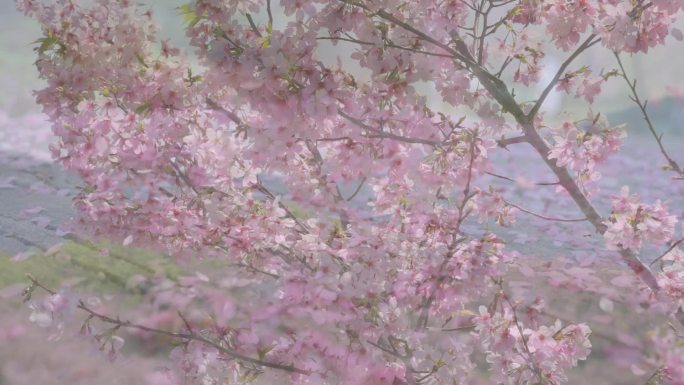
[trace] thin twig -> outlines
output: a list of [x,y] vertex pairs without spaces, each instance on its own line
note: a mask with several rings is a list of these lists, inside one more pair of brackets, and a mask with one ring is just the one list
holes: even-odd
[[43,285],[34,277],[30,274],[27,274],[27,277],[31,282],[33,286],[38,287],[42,289],[48,293],[55,296],[56,292],[48,288]]
[[384,131],[374,127],[370,126],[359,119],[352,117],[341,110],[337,113],[344,118],[364,129],[375,134],[376,135],[371,135],[367,134],[366,137],[374,138],[372,137],[391,139],[408,143],[417,144],[423,144],[431,146],[437,146],[443,143],[427,139],[408,137],[399,135]]
[[663,258],[680,244],[684,242],[684,238],[681,238],[673,243],[668,249],[650,263],[649,266],[651,266]]
[[567,219],[548,217],[538,214],[523,208],[517,205],[504,200],[504,203],[509,206],[513,207],[523,212],[544,220],[562,222],[579,222],[588,221],[588,218]]
[[267,11],[269,23],[270,28],[273,28],[273,24],[274,20],[271,8],[271,0],[267,0],[266,4],[267,6]]
[[[194,333],[190,328],[188,323],[180,313],[179,314],[186,323],[188,329],[188,333],[178,333],[160,329],[153,328],[127,321],[123,321],[118,318],[113,318],[104,314],[99,313],[89,308],[84,301],[78,300],[77,308],[82,310],[89,315],[89,319],[96,318],[102,322],[114,325],[117,328],[121,328],[134,329],[138,330],[188,341],[193,340],[212,347],[224,354],[240,361],[246,362],[260,366],[302,374],[311,374],[310,371],[301,369],[294,366],[267,361],[247,356],[226,347],[218,343]],[[32,276],[28,275],[29,279],[34,287],[39,287],[48,293],[54,295],[56,292],[44,286]]]
[[[416,325],[416,329],[423,329],[427,327],[430,309],[436,297],[437,291],[443,282],[447,279],[448,275],[443,273],[447,264],[453,255],[453,251],[460,242],[455,239],[447,252],[442,262],[438,271],[441,273],[431,291],[430,296],[423,301],[422,306],[422,310]],[[476,155],[476,145],[477,137],[474,133],[471,138],[470,149],[470,156],[468,168],[468,175],[466,184],[463,192],[464,196],[458,207],[458,218],[454,232],[454,238],[460,231],[460,227],[463,222],[469,213],[464,211],[465,207],[468,202],[474,195],[470,191],[473,173],[473,167]]]
[[[309,227],[298,218],[282,201],[278,200],[278,205],[281,209],[285,211],[287,217],[293,220],[301,229],[302,233],[308,234],[310,231]],[[276,201],[276,196],[257,178],[257,182],[254,186],[255,189],[263,194],[272,201]]]
[[613,52],[621,71],[620,75],[626,82],[629,87],[632,95],[629,97],[639,108],[650,132],[656,141],[661,153],[666,160],[673,171],[684,176],[684,172],[677,162],[670,157],[663,145],[662,140],[662,134],[658,135],[656,131],[647,111],[647,101],[642,102],[638,94],[636,87],[637,79],[631,80],[630,79],[627,74],[619,55],[615,50]]
[[310,372],[290,365],[281,364],[249,357],[221,345],[213,341],[191,332],[187,333],[177,333],[159,329],[151,328],[146,326],[133,323],[129,321],[123,321],[117,318],[113,318],[90,309],[83,301],[79,301],[77,307],[92,316],[105,323],[113,324],[115,326],[138,330],[185,340],[192,340],[197,341],[212,347],[224,354],[238,360],[265,367],[303,374],[310,374]]
[[600,37],[595,40],[596,36],[595,34],[591,34],[561,65],[553,78],[542,92],[542,93],[530,111],[528,115],[530,119],[535,117],[549,94],[565,72],[565,71],[575,58],[587,49],[600,41]]
[[185,326],[189,333],[194,333],[192,328],[188,320],[185,318],[180,310],[178,310],[177,313],[178,315],[184,323]]
[[251,15],[252,14],[247,13],[246,15],[246,19],[247,18],[251,28],[256,35],[260,37],[262,37],[262,35],[254,21]]
[[[498,174],[490,172],[485,172],[485,174],[501,179],[516,183],[518,182],[514,179]],[[555,186],[559,185],[559,182],[537,182],[533,184],[539,186]]]
[[367,179],[368,178],[364,177],[362,179],[355,190],[352,194],[352,195],[347,198],[346,201],[350,201],[354,199],[354,198],[361,190],[363,186]]
[[[445,54],[427,51],[409,47],[402,46],[388,41],[383,42],[383,47],[388,48],[393,48],[407,51],[428,56],[442,57],[451,59],[453,56],[449,54]],[[322,36],[324,37],[317,37],[316,40],[324,40],[341,41],[353,43],[361,45],[370,45],[375,46],[378,44],[347,37],[348,38],[343,37],[327,36],[329,37]]]
[[542,371],[534,361],[534,357],[531,352],[528,345],[525,337],[524,332],[519,322],[516,312],[515,308],[506,294],[504,292],[503,298],[508,304],[511,309],[515,325],[518,330],[521,339],[523,343],[523,346],[527,354],[529,362],[531,368],[537,375],[539,380],[539,384],[544,384],[543,378]]

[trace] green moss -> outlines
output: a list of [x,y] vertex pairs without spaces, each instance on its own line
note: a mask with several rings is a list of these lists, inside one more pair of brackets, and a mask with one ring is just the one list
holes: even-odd
[[[9,256],[0,255],[0,288],[16,284],[27,282],[26,275],[31,274],[47,286],[58,287],[64,283],[76,283],[78,287],[97,293],[119,291],[127,287],[127,283],[132,277],[141,275],[147,277],[162,275],[175,279],[180,273],[180,269],[173,261],[161,254],[149,251],[104,244],[65,242],[58,251],[49,255],[38,253],[22,261],[12,261]],[[102,253],[101,250],[108,250],[108,253]]]

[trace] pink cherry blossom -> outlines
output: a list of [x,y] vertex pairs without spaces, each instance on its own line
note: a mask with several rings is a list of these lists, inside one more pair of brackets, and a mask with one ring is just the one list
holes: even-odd
[[[461,1],[194,0],[180,7],[191,49],[184,51],[158,39],[152,12],[133,1],[17,0],[17,7],[40,24],[43,35],[36,43],[37,69],[46,86],[35,93],[57,139],[51,150],[56,162],[79,176],[82,183],[73,203],[79,214],[74,224],[79,234],[131,246],[154,248],[176,259],[181,273],[167,276],[156,270],[131,285],[145,288],[145,307],[128,320],[110,314],[110,301],[77,301],[32,279],[24,295],[32,311],[29,320],[57,334],[64,333],[74,314],[87,314],[80,333],[113,360],[121,355],[123,329],[147,344],[160,334],[175,342],[165,370],[149,373],[150,384],[320,384],[373,385],[470,383],[485,372],[491,384],[561,384],[592,351],[591,332],[610,322],[610,313],[577,313],[575,319],[561,321],[546,306],[554,296],[540,287],[553,286],[566,309],[586,296],[599,311],[601,297],[615,304],[612,314],[649,317],[649,328],[680,321],[683,262],[675,242],[680,218],[666,208],[667,196],[647,204],[626,188],[611,198],[612,212],[604,212],[599,182],[606,171],[614,178],[636,171],[603,168],[622,147],[625,131],[591,106],[608,86],[614,73],[580,63],[589,49],[642,54],[682,34],[673,28],[682,9],[681,1],[482,1],[480,6]],[[637,362],[661,370],[663,381],[678,385],[683,366],[676,336],[642,331]],[[542,113],[547,97],[555,89],[573,96],[587,115]],[[501,159],[517,166],[516,156],[531,157],[545,170],[548,182],[521,166],[518,175],[502,175]],[[670,247],[653,271],[642,253]],[[663,147],[673,181],[681,180],[682,170]],[[546,68],[551,52],[567,61],[558,68]],[[190,270],[197,261],[206,262],[204,271]],[[546,212],[572,211],[572,219]],[[603,237],[610,253],[592,240]],[[528,201],[515,206],[509,197]],[[529,214],[544,225],[524,220]],[[534,246],[553,245],[539,253]],[[539,95],[518,97],[539,89]]]

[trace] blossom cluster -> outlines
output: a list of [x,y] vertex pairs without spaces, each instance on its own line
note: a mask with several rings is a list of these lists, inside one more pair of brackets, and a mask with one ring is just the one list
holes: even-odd
[[558,384],[567,380],[564,373],[565,368],[575,366],[578,360],[583,360],[588,357],[591,347],[588,337],[591,332],[587,324],[568,325],[563,327],[559,319],[551,326],[539,326],[533,329],[523,326],[515,314],[515,309],[507,306],[498,312],[493,313],[482,305],[479,310],[479,315],[473,318],[484,349],[487,353],[487,361],[492,367],[493,379],[501,384],[518,383],[543,383]]
[[549,159],[554,159],[558,167],[567,167],[576,173],[578,180],[587,185],[598,180],[602,175],[595,169],[597,165],[603,162],[612,154],[616,153],[619,149],[625,134],[622,127],[608,127],[607,120],[599,114],[595,115],[590,112],[586,120],[578,123],[566,122],[552,131],[554,144],[549,153]]
[[664,204],[658,200],[651,205],[641,203],[638,195],[629,193],[629,187],[623,186],[620,195],[611,197],[612,209],[612,214],[606,222],[607,229],[604,233],[604,237],[609,248],[614,249],[622,248],[626,249],[639,250],[643,243],[662,244],[670,240],[674,234],[677,217],[670,214]]
[[684,251],[677,247],[675,247],[662,257],[661,263],[664,265],[661,272],[658,276],[661,286],[666,294],[676,299],[680,300],[684,299]]
[[[124,245],[152,245],[180,258],[203,256],[229,264],[216,278],[198,275],[159,282],[150,295],[153,312],[142,335],[185,314],[181,344],[172,354],[169,372],[151,374],[151,381],[182,384],[253,383],[375,385],[466,382],[476,366],[475,347],[481,347],[497,383],[564,382],[567,370],[589,355],[589,328],[583,324],[524,327],[511,306],[482,311],[479,317],[466,317],[491,297],[500,298],[504,276],[517,255],[493,228],[472,225],[477,214],[480,223],[511,224],[515,211],[499,193],[482,185],[481,177],[493,167],[490,158],[503,134],[523,130],[520,141],[528,141],[559,178],[558,189],[571,192],[576,201],[586,200],[584,185],[600,177],[594,167],[619,149],[622,133],[591,113],[584,128],[577,122],[549,130],[538,112],[544,97],[524,112],[505,79],[531,86],[541,82],[542,47],[553,45],[564,51],[589,49],[598,35],[605,48],[635,53],[663,43],[681,6],[681,1],[626,2],[610,1],[487,1],[491,9],[504,7],[501,21],[488,25],[484,12],[461,1],[341,1],[195,0],[180,7],[197,60],[195,66],[167,41],[158,42],[152,13],[127,0],[116,1],[18,0],[17,7],[40,22],[45,36],[37,41],[38,69],[47,86],[36,94],[59,140],[52,148],[55,159],[81,177],[84,185],[75,201],[82,230],[123,241]],[[676,221],[660,203],[644,205],[627,194],[616,198],[605,236],[611,248],[638,249],[642,242],[663,243],[671,238]],[[129,325],[93,313],[83,327],[113,356],[123,343],[113,331]],[[592,102],[602,85],[586,71],[561,79],[559,85]],[[34,321],[48,326],[48,316],[65,305],[55,293],[34,312]],[[420,89],[431,83],[448,108],[437,108]],[[332,61],[325,51],[350,43],[355,52]],[[91,334],[91,320],[109,325]],[[477,333],[450,334],[474,326]],[[545,137],[555,139],[549,149]]]

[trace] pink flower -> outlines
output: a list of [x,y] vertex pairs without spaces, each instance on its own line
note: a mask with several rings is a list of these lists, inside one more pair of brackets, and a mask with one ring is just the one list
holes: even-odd
[[47,310],[51,312],[60,312],[66,309],[69,305],[69,301],[66,296],[60,293],[59,293],[48,296],[44,301],[44,305]]
[[621,191],[621,195],[612,197],[613,211],[611,217],[604,223],[608,226],[604,236],[610,249],[624,248],[638,250],[644,242],[654,244],[661,244],[670,240],[673,236],[677,220],[676,216],[669,214],[665,206],[658,200],[652,205],[641,204],[638,195],[630,195],[628,187],[624,186]]

